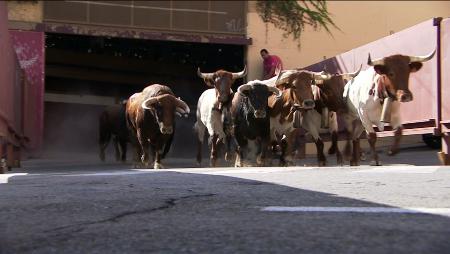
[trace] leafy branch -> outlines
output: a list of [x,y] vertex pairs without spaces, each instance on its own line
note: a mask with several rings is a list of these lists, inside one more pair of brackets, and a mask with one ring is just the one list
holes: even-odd
[[324,28],[332,37],[330,27],[333,27],[339,30],[331,18],[331,14],[328,12],[326,2],[325,0],[311,1],[281,0],[283,1],[269,0],[257,0],[256,7],[259,15],[265,23],[272,23],[275,27],[285,31],[283,35],[285,38],[291,35],[293,36],[294,40],[298,40],[298,46],[300,46],[300,37],[306,26],[312,26],[316,30],[321,27]]

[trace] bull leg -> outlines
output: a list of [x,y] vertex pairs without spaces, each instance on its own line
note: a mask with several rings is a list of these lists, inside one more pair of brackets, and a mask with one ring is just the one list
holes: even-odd
[[142,164],[144,167],[148,167],[149,165],[149,155],[148,151],[149,147],[149,143],[147,139],[144,137],[143,136],[141,130],[138,130],[137,133],[137,137],[140,147],[141,156],[140,156]]
[[340,151],[338,144],[338,135],[336,131],[333,131],[331,135],[332,142],[332,146],[330,148],[328,152],[328,154],[332,154],[336,153],[337,164],[341,166],[343,165],[343,157]]
[[197,156],[196,158],[198,166],[201,166],[202,156],[202,149],[205,133],[206,128],[200,121],[198,119],[195,125],[195,129],[197,133]]
[[228,163],[229,162],[233,160],[233,154],[231,146],[232,146],[233,138],[232,136],[227,135],[226,140],[226,148],[225,159]]
[[280,142],[280,151],[281,149],[280,157],[280,161],[279,165],[282,166],[287,166],[286,155],[288,148],[287,150],[288,145],[288,141],[284,138],[282,138]]
[[153,152],[154,158],[154,169],[162,169],[163,167],[161,163],[161,150],[163,149],[157,148],[152,149],[155,151]]
[[404,128],[400,127],[395,130],[394,142],[389,151],[388,150],[388,155],[391,156],[396,155],[399,151],[399,145],[402,137],[403,129]]
[[269,141],[267,137],[265,137],[260,140],[259,149],[259,155],[257,158],[257,165],[260,166],[265,166],[266,162],[266,158],[268,149]]
[[317,152],[318,165],[321,166],[325,166],[326,164],[326,158],[323,151],[324,145],[323,141],[319,138],[315,141]]
[[360,156],[360,140],[358,137],[357,139],[352,141],[353,149],[352,157],[350,161],[350,166],[359,166],[360,164],[360,160],[359,162]]
[[99,143],[99,156],[102,162],[103,161],[104,163],[105,159],[105,150],[109,143],[111,137],[110,133],[102,133],[100,134]]
[[121,156],[120,155],[121,151],[120,153],[119,140],[117,136],[116,135],[113,139],[113,142],[115,150],[115,157],[116,161],[120,161]]
[[120,158],[122,162],[126,162],[127,146],[127,141],[123,139],[120,139],[119,141],[121,154]]
[[217,157],[218,153],[217,148],[218,144],[217,143],[218,139],[218,135],[214,134],[214,135],[210,137],[211,148],[210,159],[210,167],[215,167],[217,162]]
[[380,165],[378,154],[376,150],[376,143],[377,137],[375,132],[373,132],[368,134],[368,142],[370,146],[371,152],[373,159],[373,160],[371,163],[372,166],[380,166],[381,164]]

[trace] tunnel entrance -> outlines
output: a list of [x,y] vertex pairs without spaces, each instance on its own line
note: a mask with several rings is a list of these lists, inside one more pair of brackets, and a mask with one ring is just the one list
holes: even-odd
[[[190,106],[192,114],[186,119],[177,118],[175,138],[169,156],[190,157],[194,158],[194,148],[196,143],[193,128],[197,101],[201,93],[208,88],[196,74],[198,66],[204,72],[212,72],[218,69],[224,69],[235,72],[243,69],[244,65],[245,46],[241,45],[199,43],[119,38],[50,33],[46,33],[46,72],[44,134],[44,156],[63,153],[98,153],[98,115],[108,105],[118,104],[134,93],[139,92],[149,84],[157,83],[167,85]],[[234,88],[242,84],[242,80],[236,80]],[[112,146],[110,145],[108,158],[112,159]],[[127,158],[132,158],[130,151]]]

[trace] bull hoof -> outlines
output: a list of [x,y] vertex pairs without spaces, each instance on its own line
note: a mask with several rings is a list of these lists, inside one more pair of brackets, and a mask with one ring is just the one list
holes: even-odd
[[225,161],[229,162],[233,160],[233,158],[232,153],[228,152],[226,152],[225,155]]
[[361,152],[360,156],[360,160],[363,161],[367,160],[366,159],[366,153],[365,152]]
[[359,162],[353,161],[351,159],[350,164],[350,166],[359,166]]
[[161,163],[154,163],[154,169],[163,169],[164,168]]
[[99,156],[101,161],[104,162],[105,162],[105,154],[104,153],[100,153]]
[[330,147],[328,151],[328,153],[329,155],[337,153],[336,152],[336,148],[334,147]]
[[397,154],[399,152],[397,148],[397,150],[390,149],[389,151],[388,149],[387,155],[389,156],[393,156]]
[[381,166],[382,165],[380,161],[378,161],[372,160],[374,161],[371,161],[370,165],[373,166]]
[[318,164],[319,168],[320,167],[326,166],[326,161],[319,161]]

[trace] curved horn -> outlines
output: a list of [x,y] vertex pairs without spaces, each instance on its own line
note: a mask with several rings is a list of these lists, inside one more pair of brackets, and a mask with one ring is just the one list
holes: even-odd
[[369,52],[368,58],[368,62],[366,63],[370,66],[379,65],[384,65],[384,60],[383,58],[374,60],[372,62],[371,57]]
[[241,94],[243,94],[244,91],[248,90],[253,86],[249,84],[245,84],[240,86],[239,85],[238,92]]
[[434,55],[436,51],[436,49],[434,49],[431,53],[425,56],[409,56],[410,60],[410,62],[424,62],[430,60]]
[[176,98],[175,101],[176,107],[176,111],[182,114],[188,114],[190,113],[190,109],[188,105],[182,100],[180,98]]
[[213,77],[214,73],[203,73],[200,71],[200,67],[199,66],[197,70],[197,74],[200,78],[207,79],[211,79]]
[[275,85],[277,85],[285,83],[289,80],[289,77],[293,74],[299,72],[296,70],[284,70],[280,72],[275,82]]
[[318,73],[313,73],[313,76],[315,80],[327,80],[331,79],[332,76],[328,73],[326,73],[323,71]]
[[268,91],[271,92],[273,92],[276,96],[277,98],[281,97],[282,93],[280,90],[275,87],[270,86],[266,86],[268,87]]
[[349,80],[357,76],[360,72],[362,68],[362,63],[359,68],[356,72],[350,73],[345,73],[341,75],[343,78]]
[[241,78],[245,76],[246,76],[247,72],[247,69],[245,65],[244,68],[241,72],[236,73],[232,73],[233,77],[233,79],[236,79]]
[[158,102],[158,98],[154,97],[147,99],[142,102],[141,107],[145,109],[150,109],[149,106],[157,102]]

